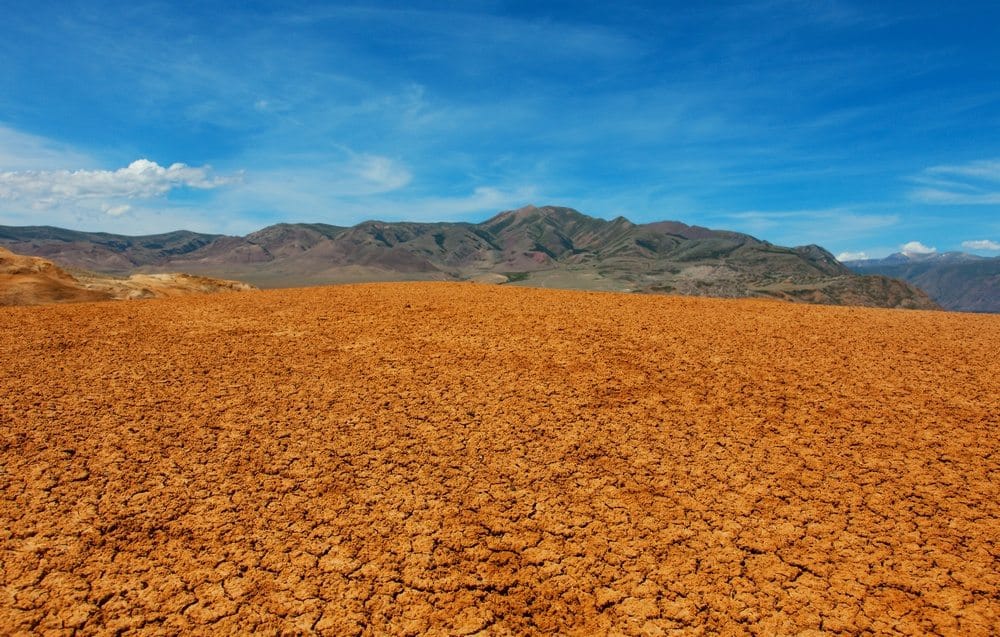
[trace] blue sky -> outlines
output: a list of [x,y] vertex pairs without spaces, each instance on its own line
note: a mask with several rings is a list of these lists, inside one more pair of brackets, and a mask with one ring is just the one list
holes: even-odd
[[599,217],[625,216],[637,222],[669,219],[745,232],[784,245],[819,243],[834,252],[883,256],[908,243],[914,251],[972,249],[984,255],[1000,254],[1000,3],[749,0],[742,2],[299,2],[58,2],[10,0],[0,31],[0,225],[44,224],[131,234],[179,229],[241,234],[278,221],[316,221],[346,225],[368,219],[477,221],[526,203],[567,205]]

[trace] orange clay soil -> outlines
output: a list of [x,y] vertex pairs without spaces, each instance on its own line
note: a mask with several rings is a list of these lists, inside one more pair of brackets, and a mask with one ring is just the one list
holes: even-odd
[[497,634],[710,633],[995,634],[1000,626],[1000,316],[791,305],[778,302],[661,297],[424,283],[363,285],[131,302],[0,309],[0,564],[0,633],[112,633],[134,629],[147,633]]

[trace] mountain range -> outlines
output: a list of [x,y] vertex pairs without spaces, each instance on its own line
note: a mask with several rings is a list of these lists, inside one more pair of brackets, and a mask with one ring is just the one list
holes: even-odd
[[820,246],[781,247],[741,233],[703,228],[674,221],[636,224],[622,217],[606,220],[588,216],[567,207],[528,206],[501,213],[481,223],[422,223],[367,221],[348,228],[318,223],[277,224],[241,237],[180,231],[139,237],[74,231],[50,227],[0,227],[0,245],[14,252],[47,258],[72,267],[119,275],[141,272],[181,271],[248,282],[265,288],[381,280],[464,280],[537,286],[732,297],[769,297],[802,302],[917,308],[937,307],[923,292],[903,282],[883,276],[856,275]]
[[858,274],[878,274],[906,281],[920,288],[945,309],[979,312],[1000,312],[1000,257],[985,257],[959,252],[921,254],[900,252],[881,259],[848,261],[844,264]]

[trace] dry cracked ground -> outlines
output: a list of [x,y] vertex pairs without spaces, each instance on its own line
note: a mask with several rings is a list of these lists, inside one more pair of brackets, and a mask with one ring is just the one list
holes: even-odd
[[363,285],[143,301],[0,309],[0,563],[0,632],[7,634],[247,633],[278,634],[808,634],[997,634],[1000,620],[1000,316],[791,305],[777,302],[637,296],[432,283]]

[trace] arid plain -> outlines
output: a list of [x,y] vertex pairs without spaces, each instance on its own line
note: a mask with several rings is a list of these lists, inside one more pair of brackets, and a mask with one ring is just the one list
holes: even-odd
[[151,300],[0,309],[0,632],[7,634],[231,633],[420,634],[802,634],[997,634],[1000,617],[1000,316],[796,305],[770,301],[644,296],[434,283],[343,286]]

